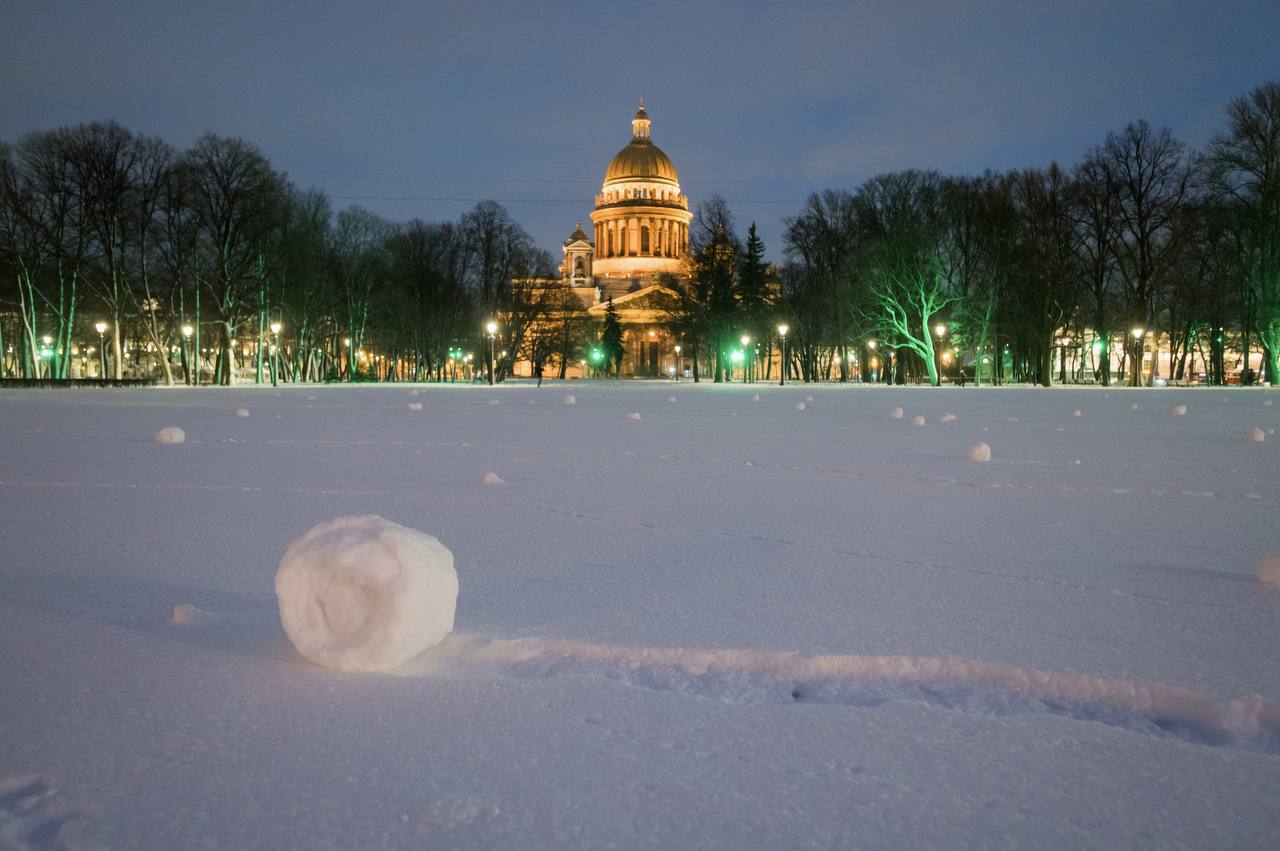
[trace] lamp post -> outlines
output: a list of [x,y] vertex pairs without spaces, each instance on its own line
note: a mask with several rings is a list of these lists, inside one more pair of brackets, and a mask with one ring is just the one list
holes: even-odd
[[872,383],[877,382],[877,374],[875,370],[878,359],[874,358],[872,354],[877,349],[877,341],[873,339],[869,339],[866,344],[867,352],[868,350],[867,361],[869,366],[869,370],[868,374]]
[[1138,387],[1141,382],[1141,374],[1143,362],[1143,356],[1145,329],[1140,326],[1133,328],[1131,332],[1134,339],[1133,369],[1131,382],[1131,386]]
[[749,335],[743,334],[740,338],[740,342],[744,355],[743,378],[744,383],[749,380],[748,375],[751,364],[749,343],[750,345],[750,339]]
[[941,386],[942,372],[941,347],[941,342],[947,331],[947,326],[943,323],[939,323],[933,328],[938,341],[938,350],[936,354],[937,361],[938,381],[938,385]]
[[186,380],[188,385],[192,385],[191,374],[191,367],[192,353],[190,350],[190,341],[195,328],[188,324],[184,324],[181,328],[181,332],[183,339],[183,349],[184,369],[186,373]]
[[786,343],[786,338],[789,328],[788,324],[782,323],[777,326],[777,331],[780,338],[781,359],[780,378],[780,386],[785,386],[785,380],[787,368]]
[[279,362],[279,335],[282,325],[278,320],[270,324],[270,330],[273,336],[271,369],[272,377],[272,387],[277,386]]
[[496,333],[498,327],[496,321],[489,321],[485,326],[488,334],[490,344],[489,349],[488,382],[490,386],[494,385],[494,357]]
[[674,377],[676,381],[679,381],[682,366],[681,359],[682,346],[679,344],[674,345],[675,361],[675,370]]
[[104,339],[104,335],[108,325],[102,321],[98,321],[94,326],[100,337],[100,379],[106,379],[106,356]]

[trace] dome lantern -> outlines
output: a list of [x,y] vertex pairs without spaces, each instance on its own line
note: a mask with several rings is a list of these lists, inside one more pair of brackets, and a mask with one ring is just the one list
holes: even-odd
[[650,138],[650,127],[651,123],[644,108],[643,101],[641,97],[639,107],[633,118],[632,123],[633,132],[632,137],[633,142],[646,141]]

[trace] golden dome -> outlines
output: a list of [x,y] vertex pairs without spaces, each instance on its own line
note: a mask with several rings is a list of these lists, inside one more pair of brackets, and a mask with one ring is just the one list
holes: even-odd
[[605,178],[606,184],[616,181],[643,180],[658,180],[678,184],[678,178],[676,170],[669,157],[659,148],[646,140],[633,142],[621,150],[611,161],[606,169]]
[[651,121],[642,104],[632,120],[633,132],[631,143],[614,156],[607,167],[604,181],[606,186],[614,181],[654,180],[678,184],[677,172],[669,157],[649,140]]

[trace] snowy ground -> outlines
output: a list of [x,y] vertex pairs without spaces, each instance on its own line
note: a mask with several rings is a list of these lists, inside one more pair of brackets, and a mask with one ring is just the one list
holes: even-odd
[[[0,848],[47,842],[118,848],[447,848],[1110,847],[1276,848],[1280,836],[1280,592],[1254,580],[1254,559],[1280,551],[1280,409],[1263,392],[604,385],[569,387],[294,389],[0,392]],[[453,551],[461,584],[455,635],[393,674],[343,674],[306,663],[284,637],[271,588],[284,547],[320,520],[369,512],[435,535]],[[185,444],[159,445],[151,436],[164,425],[185,429]],[[988,464],[965,457],[979,439],[992,447]]]

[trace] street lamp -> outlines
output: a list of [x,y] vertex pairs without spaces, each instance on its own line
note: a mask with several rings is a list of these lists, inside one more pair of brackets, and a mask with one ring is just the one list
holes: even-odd
[[938,363],[938,384],[941,385],[941,371],[942,371],[940,347],[942,338],[946,335],[947,327],[944,323],[938,323],[934,328],[935,335],[937,336],[939,342]]
[[187,384],[191,385],[191,362],[193,353],[189,351],[190,343],[191,338],[194,332],[194,328],[190,324],[185,324],[180,328],[183,339],[182,350]]
[[1137,388],[1141,382],[1141,374],[1143,363],[1143,339],[1145,335],[1145,329],[1139,325],[1130,330],[1134,340],[1134,360],[1132,386]]
[[751,338],[746,333],[740,336],[740,342],[744,356],[743,379],[745,383],[748,379],[747,373],[748,369],[747,363],[750,358],[746,358],[746,354],[750,352],[749,346]]
[[780,386],[785,386],[785,380],[787,367],[786,350],[786,338],[789,328],[788,324],[783,323],[776,326],[781,342],[780,346],[781,352]]
[[98,321],[94,326],[100,337],[100,379],[106,379],[106,356],[104,340],[104,335],[108,324],[102,321]]
[[487,323],[485,327],[488,334],[490,343],[489,362],[488,368],[489,372],[488,378],[488,382],[491,387],[494,383],[494,356],[496,332],[498,327],[496,322],[491,320]]
[[279,321],[271,322],[269,327],[273,337],[271,369],[272,371],[272,387],[277,386],[279,358],[279,335],[282,325]]
[[675,358],[675,362],[676,362],[674,374],[675,380],[679,380],[682,365],[681,358],[682,346],[678,344],[674,346]]

